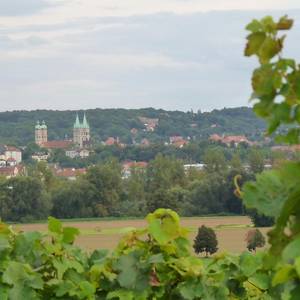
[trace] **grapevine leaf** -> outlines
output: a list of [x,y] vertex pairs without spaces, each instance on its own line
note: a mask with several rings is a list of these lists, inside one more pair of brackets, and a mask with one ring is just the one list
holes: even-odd
[[197,299],[203,296],[204,290],[204,288],[201,282],[195,278],[194,279],[190,278],[185,281],[186,282],[181,283],[178,287],[180,293],[184,299],[190,300]]
[[300,235],[299,237],[295,239],[284,248],[282,256],[285,261],[290,261],[295,259],[296,257],[300,257]]
[[285,184],[281,178],[279,171],[271,170],[273,171],[266,171],[256,176],[256,182],[250,182],[246,183],[243,187],[243,191],[242,196],[244,204],[249,208],[255,208],[261,213],[267,216],[278,217],[280,213],[285,200],[288,196],[288,191]]
[[73,244],[74,241],[77,235],[78,236],[79,234],[79,230],[77,228],[69,227],[64,227],[63,230],[63,242],[69,244]]
[[112,291],[108,293],[107,298],[108,299],[112,299],[116,298],[122,300],[133,300],[134,298],[134,293],[132,291],[124,290],[115,290],[117,291]]
[[241,255],[240,260],[240,266],[241,270],[244,274],[244,275],[248,277],[252,275],[260,268],[262,261],[261,257],[260,257],[257,255],[253,255],[248,252],[245,252]]
[[177,214],[169,209],[157,209],[153,214],[149,214],[147,218],[149,225],[149,232],[154,238],[157,242],[163,245],[168,243],[170,241],[175,239],[180,236],[179,223],[179,218]]
[[245,54],[246,56],[250,56],[254,54],[257,54],[259,51],[266,38],[266,34],[262,32],[254,32],[247,37],[248,41],[248,42],[245,49]]
[[257,273],[253,275],[248,279],[249,282],[257,287],[262,290],[267,290],[269,288],[270,284],[270,279],[268,275],[266,274],[261,273]]
[[287,281],[292,278],[293,270],[293,266],[288,264],[283,266],[277,271],[272,280],[272,285],[275,286],[279,284],[281,284]]
[[48,217],[48,230],[53,233],[57,233],[58,234],[62,232],[62,223],[57,219],[52,217]]

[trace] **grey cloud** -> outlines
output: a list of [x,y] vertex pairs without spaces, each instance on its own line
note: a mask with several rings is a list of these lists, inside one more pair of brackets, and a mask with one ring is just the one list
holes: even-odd
[[[250,80],[251,72],[256,64],[254,60],[243,58],[243,51],[246,33],[244,29],[246,23],[254,17],[258,18],[266,14],[279,16],[286,13],[300,21],[300,11],[253,12],[215,12],[184,15],[166,14],[158,14],[142,16],[82,19],[69,23],[41,28],[34,26],[27,28],[30,35],[26,40],[27,45],[19,46],[20,50],[30,47],[35,49],[44,48],[43,32],[62,32],[68,28],[68,33],[51,38],[46,47],[49,54],[40,56],[38,52],[28,52],[28,57],[0,60],[0,68],[7,71],[0,74],[0,84],[6,87],[0,94],[0,102],[7,106],[1,109],[34,108],[72,109],[98,107],[144,107],[149,106],[185,110],[192,108],[206,110],[228,106],[247,105],[250,92]],[[300,60],[300,24],[296,23],[294,29],[289,33],[286,43],[286,54]],[[9,44],[11,40],[4,37],[0,41],[0,46]],[[80,28],[83,32],[77,33]]]

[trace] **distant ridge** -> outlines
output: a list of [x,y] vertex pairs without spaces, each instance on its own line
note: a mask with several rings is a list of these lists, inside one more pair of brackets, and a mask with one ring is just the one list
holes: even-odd
[[[245,107],[240,107],[236,108],[226,108],[209,112],[193,112],[171,111],[151,108],[135,109],[92,109],[84,110],[88,118],[91,128],[91,133],[94,143],[98,143],[110,137],[119,137],[121,141],[128,144],[132,143],[133,138],[132,129],[135,128],[135,139],[147,138],[152,142],[163,142],[168,140],[170,136],[178,135],[197,140],[206,138],[211,134],[215,133],[222,134],[234,134],[245,135],[251,139],[256,140],[260,138],[265,128],[264,122],[255,116],[251,108]],[[22,146],[34,141],[34,125],[37,120],[45,120],[48,126],[49,139],[62,139],[71,137],[73,123],[77,112],[83,113],[83,110],[67,110],[63,111],[55,110],[45,110],[23,111],[0,112],[0,143],[11,144]],[[153,131],[148,129],[143,122],[146,119],[159,119],[158,123]]]

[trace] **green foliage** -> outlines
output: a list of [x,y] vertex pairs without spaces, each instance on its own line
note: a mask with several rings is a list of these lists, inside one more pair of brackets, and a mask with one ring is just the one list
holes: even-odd
[[[255,139],[261,138],[261,133],[265,128],[265,124],[255,116],[250,108],[244,107],[239,108],[229,108],[210,112],[198,113],[159,110],[151,108],[141,109],[91,109],[85,111],[91,126],[91,132],[93,143],[98,146],[101,140],[104,141],[109,137],[119,137],[122,142],[129,144],[133,143],[133,138],[136,142],[140,142],[144,137],[154,143],[159,143],[169,141],[169,136],[179,135],[186,137],[190,136],[200,139],[214,133],[223,134],[245,134]],[[60,111],[38,110],[36,111],[26,111],[0,112],[0,144],[15,144],[20,146],[24,146],[30,143],[28,151],[26,153],[25,158],[27,159],[33,151],[37,150],[33,144],[34,138],[34,125],[37,120],[45,120],[48,126],[49,139],[63,139],[72,137],[72,129],[75,119],[75,111]],[[160,120],[158,125],[154,132],[144,132],[145,127],[138,117],[158,118]],[[145,151],[140,153],[145,159],[150,154],[146,148]],[[137,135],[133,136],[130,131],[133,128],[139,129]],[[57,155],[55,159],[68,161],[61,155]],[[103,153],[99,154],[102,158],[107,159],[104,148]],[[118,152],[117,146],[113,151]],[[210,127],[215,124],[219,127]],[[155,155],[150,158],[153,159]]]
[[[271,134],[282,124],[293,124],[297,125],[300,121],[299,117],[300,91],[300,72],[299,67],[293,59],[287,59],[282,57],[282,51],[285,35],[279,36],[280,31],[284,30],[288,30],[293,26],[293,21],[284,16],[277,23],[270,17],[266,17],[260,21],[255,20],[247,26],[247,30],[251,33],[247,36],[248,42],[245,51],[246,56],[256,55],[261,65],[253,72],[252,81],[253,92],[252,99],[257,101],[254,107],[254,111],[261,117],[267,120],[268,124],[268,133]],[[295,128],[290,128],[287,134],[281,137],[282,141],[297,143],[299,139],[299,129]]]
[[261,173],[264,169],[264,159],[261,153],[256,149],[251,149],[249,152],[248,158],[250,167],[250,169],[254,174]]
[[1,299],[71,299],[170,299],[250,299],[254,295],[259,299],[263,299],[267,292],[271,289],[270,270],[266,270],[262,263],[266,256],[262,253],[255,255],[245,253],[240,256],[220,254],[206,260],[201,259],[191,255],[189,242],[187,238],[188,230],[181,227],[178,215],[173,211],[166,209],[160,209],[147,216],[148,227],[141,230],[137,229],[130,232],[122,239],[116,249],[109,255],[107,251],[97,250],[90,254],[84,252],[74,245],[74,239],[78,234],[78,230],[62,226],[61,222],[51,216],[48,221],[48,233],[43,235],[37,232],[17,233],[5,224],[0,223],[0,253],[1,257],[0,274]]
[[[275,170],[264,172],[257,176],[255,182],[250,182],[244,185],[241,195],[247,207],[256,208],[258,212],[275,219],[275,227],[268,233],[270,248],[265,266],[273,269],[275,273],[272,277],[272,287],[278,291],[277,297],[281,299],[296,299],[300,298],[298,264],[300,253],[299,237],[300,233],[300,166],[299,162],[288,162],[281,165]],[[248,37],[248,42],[245,52],[246,56],[255,55],[259,58],[261,66],[254,71],[252,79],[253,92],[253,98],[259,101],[253,106],[256,113],[267,120],[269,125],[268,134],[273,133],[282,124],[292,124],[296,126],[289,126],[287,133],[279,139],[291,144],[299,142],[299,125],[298,108],[300,100],[299,87],[299,67],[293,59],[283,59],[281,52],[285,36],[278,37],[279,30],[287,30],[292,27],[293,21],[284,16],[277,23],[269,16],[260,21],[254,20],[247,28],[251,33]]]
[[213,229],[205,226],[206,225],[202,225],[198,230],[198,233],[194,241],[194,245],[193,245],[195,252],[195,253],[199,254],[200,253],[205,252],[206,255],[215,253],[218,249],[217,247],[218,243],[216,235]]
[[217,148],[218,149],[209,149],[205,152],[203,160],[205,165],[206,165],[206,170],[209,172],[219,172],[217,173],[223,172],[225,171],[227,166],[226,161],[224,154],[222,150]]

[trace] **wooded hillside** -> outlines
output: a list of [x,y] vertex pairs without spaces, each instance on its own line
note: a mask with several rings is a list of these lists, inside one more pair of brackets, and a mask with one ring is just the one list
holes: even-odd
[[[92,138],[95,143],[105,140],[110,136],[119,137],[122,143],[131,143],[133,134],[129,131],[134,127],[138,130],[135,138],[139,140],[145,137],[153,142],[164,141],[168,141],[170,136],[177,135],[198,139],[205,138],[214,133],[223,134],[244,134],[254,140],[258,139],[265,128],[264,121],[258,119],[249,107],[240,107],[201,113],[174,111],[157,110],[152,108],[138,109],[96,109],[86,110],[87,117],[91,127]],[[64,111],[37,110],[33,111],[24,111],[0,112],[0,143],[21,145],[25,145],[34,140],[34,125],[37,120],[45,120],[48,127],[48,135],[49,139],[63,139],[68,137],[72,137],[72,129],[76,114],[76,111]],[[158,124],[154,131],[146,131],[145,126],[139,118],[142,117],[159,119]],[[78,111],[79,115],[82,117],[84,111]]]

